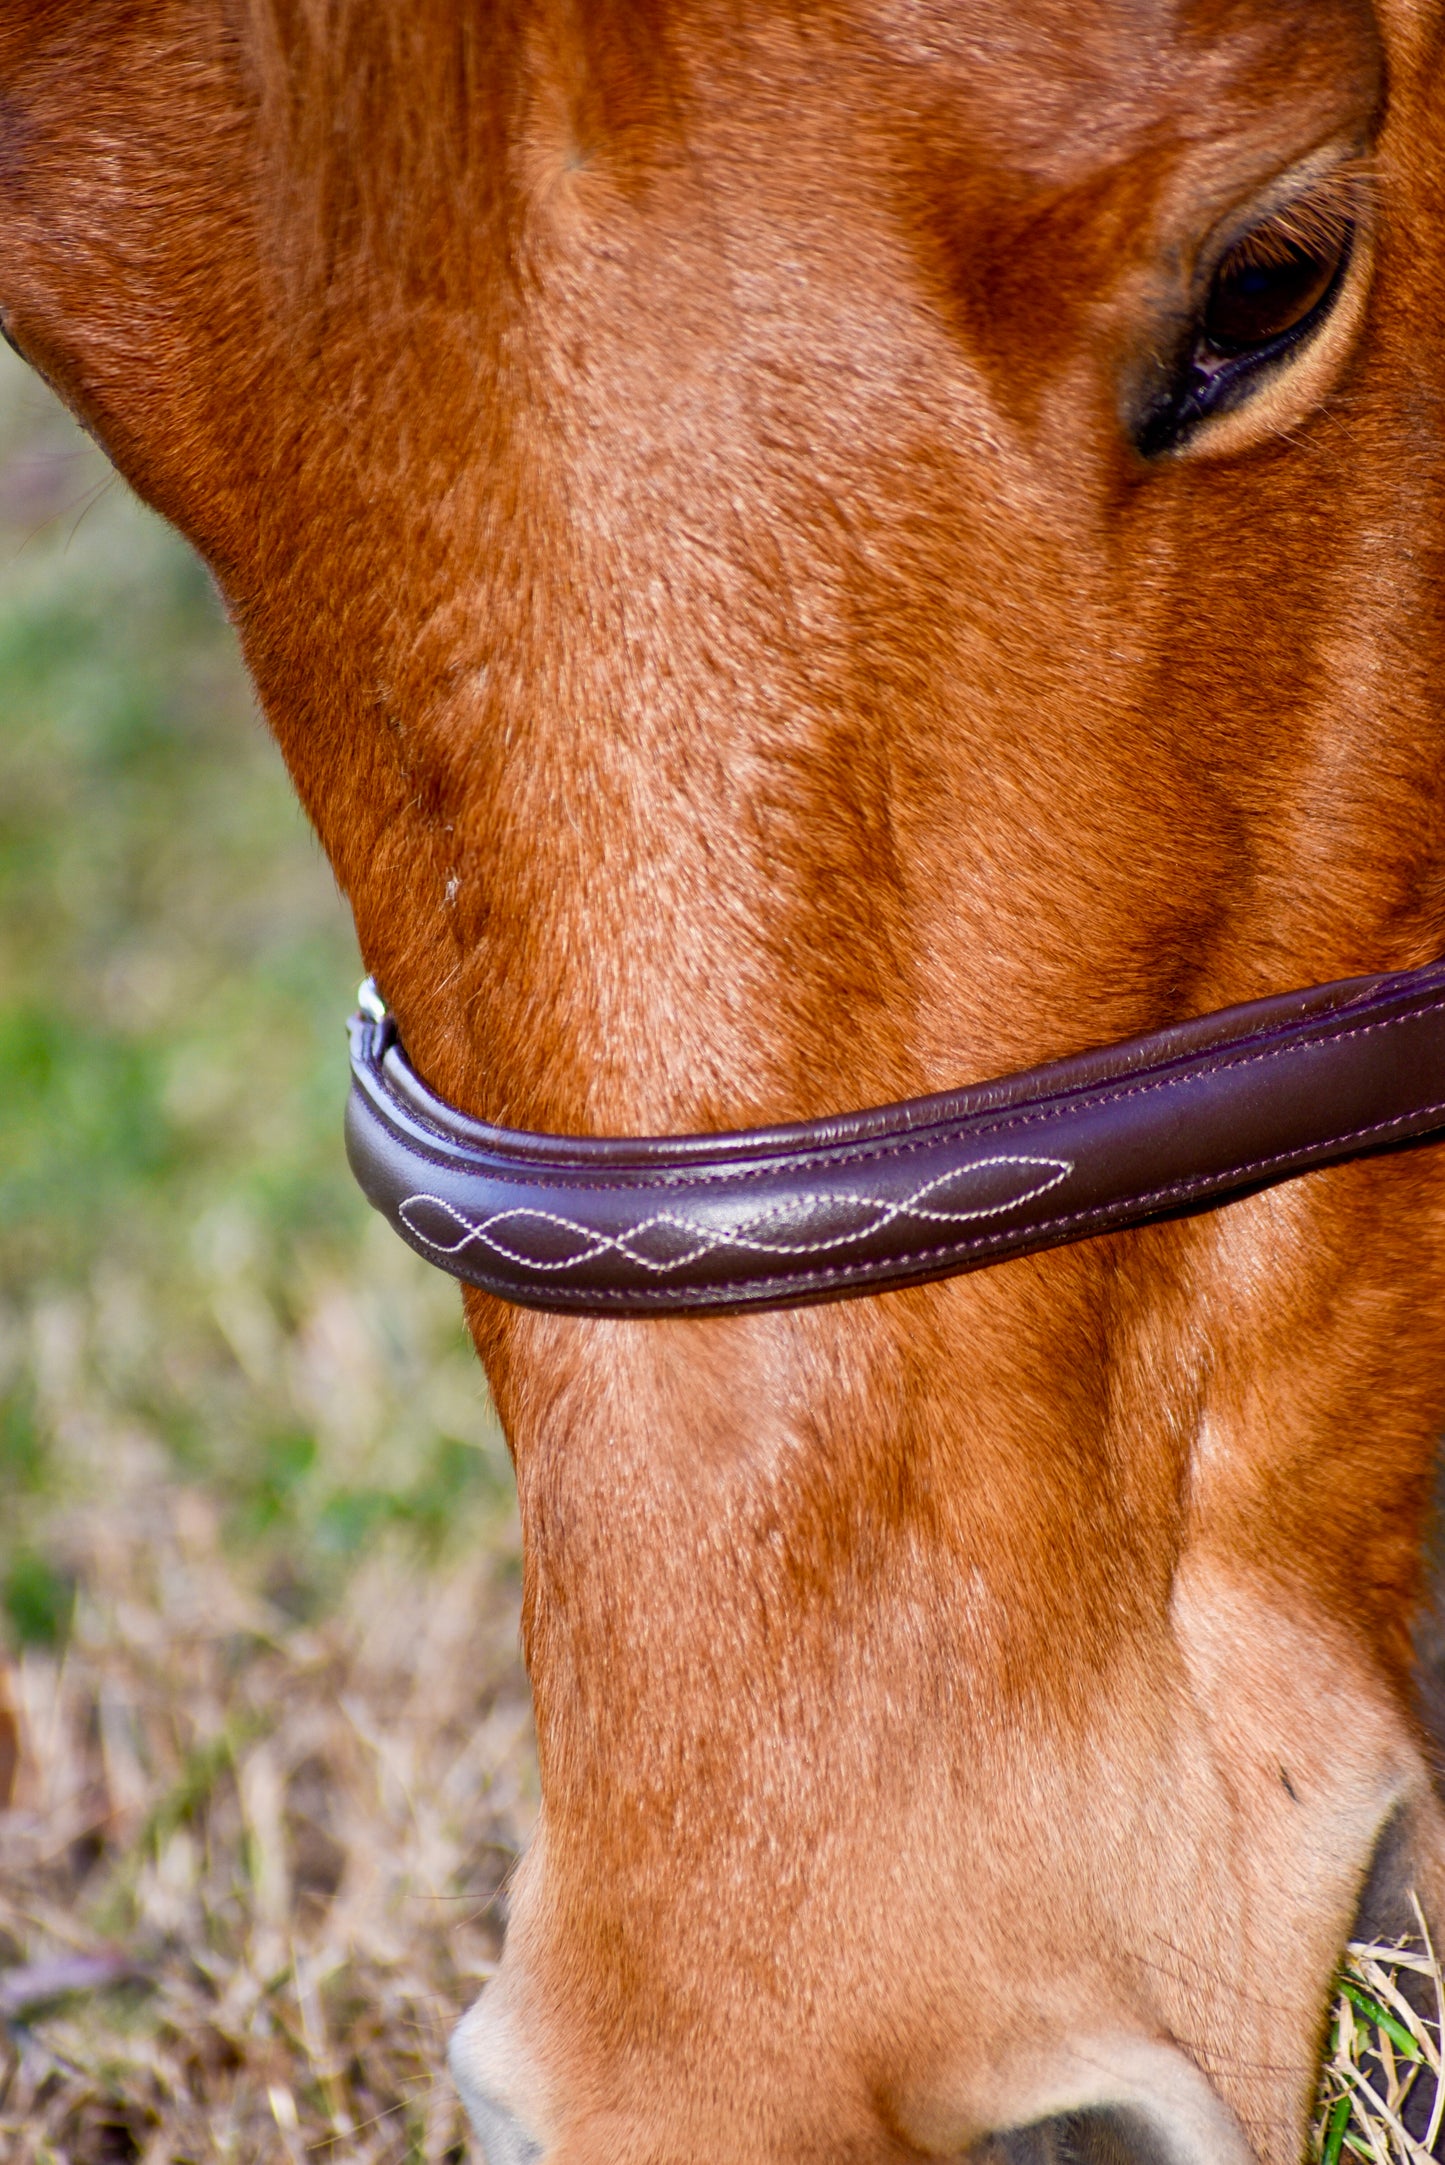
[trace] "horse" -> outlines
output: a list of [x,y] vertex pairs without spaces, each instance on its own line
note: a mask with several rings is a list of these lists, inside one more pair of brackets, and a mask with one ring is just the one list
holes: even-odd
[[[212,569],[274,732],[419,1075],[475,1119],[575,1136],[704,1133],[822,1117],[978,1082],[1299,986],[1423,964],[1445,949],[1445,332],[1443,14],[1426,0],[143,0],[0,0],[0,305],[5,333]],[[469,1294],[466,1313],[516,1461],[542,1800],[497,1975],[457,2032],[450,2060],[491,2165],[830,2165],[1059,2157],[1294,2165],[1305,2149],[1335,1965],[1356,1921],[1416,1898],[1445,1934],[1445,1835],[1412,1670],[1435,1437],[1445,1408],[1445,1157],[1427,1148],[1335,1165],[1229,1203],[842,1303],[713,1316],[562,1316]]]

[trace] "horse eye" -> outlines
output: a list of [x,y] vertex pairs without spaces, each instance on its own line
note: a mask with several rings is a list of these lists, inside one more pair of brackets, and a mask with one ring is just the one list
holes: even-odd
[[1300,327],[1320,304],[1342,270],[1353,228],[1341,220],[1333,231],[1309,231],[1305,220],[1285,217],[1267,222],[1232,247],[1215,272],[1200,323],[1205,342],[1220,356],[1237,356],[1270,344]]
[[1347,180],[1335,180],[1273,213],[1236,240],[1217,264],[1174,378],[1142,415],[1135,442],[1147,458],[1179,448],[1202,421],[1242,404],[1271,370],[1308,337],[1328,313],[1344,281],[1354,244],[1358,200]]

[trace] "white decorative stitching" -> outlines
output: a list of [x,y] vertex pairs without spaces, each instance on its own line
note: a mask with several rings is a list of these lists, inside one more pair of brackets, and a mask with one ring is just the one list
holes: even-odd
[[[1047,1193],[1072,1173],[1073,1162],[1051,1157],[998,1155],[942,1173],[898,1201],[840,1192],[807,1192],[746,1219],[740,1227],[708,1227],[668,1211],[656,1213],[613,1236],[556,1213],[528,1207],[500,1210],[478,1223],[440,1196],[421,1192],[405,1198],[397,1213],[412,1235],[438,1255],[457,1256],[474,1243],[480,1243],[511,1265],[536,1272],[555,1272],[588,1264],[611,1251],[659,1277],[729,1248],[792,1259],[818,1256],[873,1236],[901,1218],[942,1225],[963,1224],[1004,1214]],[[1033,1167],[1049,1176],[998,1203],[959,1209],[929,1209],[923,1200],[935,1190],[965,1177],[1005,1166]],[[762,1228],[821,1207],[843,1207],[875,1213],[867,1224],[812,1242],[784,1242],[758,1237]],[[582,1244],[577,1253],[544,1260],[520,1252],[495,1236],[499,1228],[518,1228],[530,1220],[573,1234]],[[635,1244],[653,1229],[665,1229],[685,1235],[693,1244],[684,1252],[663,1258],[647,1254]],[[451,1244],[434,1240],[411,1214],[424,1205],[441,1211],[462,1230]]]

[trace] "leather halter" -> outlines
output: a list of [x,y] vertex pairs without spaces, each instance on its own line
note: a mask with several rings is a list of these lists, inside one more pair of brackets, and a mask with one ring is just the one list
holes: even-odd
[[520,1305],[594,1315],[693,1314],[803,1305],[938,1279],[1017,1255],[1224,1202],[1319,1166],[1445,1131],[1445,961],[1404,972],[1332,983],[1258,1001],[993,1082],[854,1114],[774,1128],[657,1138],[569,1138],[490,1127],[447,1106],[416,1076],[370,980],[350,1026],[353,1081],[347,1113],[348,1157],[365,1194],[416,1251],[454,1276]]

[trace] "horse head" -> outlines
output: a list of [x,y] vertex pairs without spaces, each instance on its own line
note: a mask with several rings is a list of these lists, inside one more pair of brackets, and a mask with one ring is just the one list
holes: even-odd
[[[1297,985],[1427,961],[1445,944],[1441,561],[1445,480],[1440,22],[1422,0],[448,0],[4,0],[0,8],[0,304],[7,334],[212,566],[278,739],[420,1074],[473,1116],[570,1134],[673,1133],[820,1116],[976,1081]],[[1431,1151],[1336,1166],[1228,1207],[846,1304],[726,1318],[574,1318],[468,1304],[517,1465],[543,1806],[498,1977],[459,2032],[453,2062],[494,2165],[761,2165],[1069,2155],[1292,2165],[1305,2143],[1334,1965],[1363,1901],[1388,1916],[1412,1889],[1445,1932],[1445,1851],[1409,1674],[1433,1443],[1445,1403],[1445,1158]]]

